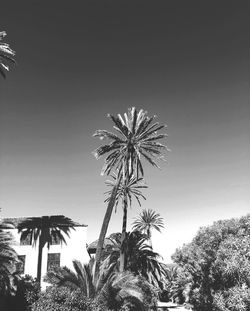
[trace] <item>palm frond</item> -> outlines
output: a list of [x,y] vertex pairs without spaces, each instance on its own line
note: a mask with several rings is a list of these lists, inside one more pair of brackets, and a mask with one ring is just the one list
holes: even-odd
[[0,34],[0,73],[5,79],[6,75],[6,71],[9,71],[9,63],[15,63],[15,58],[14,60],[15,53],[9,46],[7,43],[1,42],[6,35],[6,33],[5,31],[1,31]]

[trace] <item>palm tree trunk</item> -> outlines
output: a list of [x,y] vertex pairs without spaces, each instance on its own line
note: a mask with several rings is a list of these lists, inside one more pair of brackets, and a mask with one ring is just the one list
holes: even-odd
[[42,262],[42,255],[43,247],[42,238],[42,234],[39,239],[38,257],[37,270],[37,280],[39,284],[40,287],[41,285],[41,278]]
[[102,225],[102,226],[99,237],[96,252],[95,261],[94,280],[94,284],[97,282],[99,273],[101,259],[104,241],[107,231],[110,220],[115,203],[117,192],[121,179],[121,174],[118,179],[116,184],[113,189],[111,195],[106,211]]
[[152,236],[150,228],[148,228],[147,231],[147,236],[148,244],[152,249]]
[[125,194],[123,201],[123,218],[122,231],[121,242],[120,259],[120,272],[124,272],[125,268],[125,251],[124,244],[126,236],[127,218],[127,198]]

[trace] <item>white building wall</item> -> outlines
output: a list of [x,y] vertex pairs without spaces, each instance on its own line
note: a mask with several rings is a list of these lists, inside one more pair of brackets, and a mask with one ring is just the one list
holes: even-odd
[[[51,245],[49,249],[45,246],[43,250],[42,261],[42,278],[46,275],[47,271],[47,267],[48,253],[60,253],[60,266],[66,266],[71,269],[73,268],[72,260],[76,259],[83,263],[87,263],[89,260],[89,255],[86,248],[87,236],[87,227],[83,226],[77,226],[74,231],[71,229],[69,238],[64,234],[67,244],[57,245]],[[36,277],[37,273],[38,253],[38,242],[35,248],[31,245],[20,245],[20,236],[17,229],[10,229],[15,238],[16,242],[13,247],[16,251],[18,255],[26,255],[25,259],[24,274],[28,274],[32,276],[32,277]],[[48,284],[42,281],[42,289],[44,289]]]

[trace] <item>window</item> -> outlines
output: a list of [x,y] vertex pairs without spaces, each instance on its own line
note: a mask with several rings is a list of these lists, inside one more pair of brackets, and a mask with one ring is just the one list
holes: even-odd
[[60,244],[60,240],[58,236],[54,237],[56,236],[52,236],[52,240],[51,245],[59,245]]
[[60,267],[60,253],[49,253],[48,256],[47,267],[47,271],[51,270],[56,267]]
[[25,239],[26,240],[20,240],[20,245],[31,245],[32,243],[32,238],[30,232]]
[[19,255],[21,256],[18,256],[18,261],[16,265],[16,272],[20,274],[24,274],[25,262],[25,257],[27,256],[23,255]]

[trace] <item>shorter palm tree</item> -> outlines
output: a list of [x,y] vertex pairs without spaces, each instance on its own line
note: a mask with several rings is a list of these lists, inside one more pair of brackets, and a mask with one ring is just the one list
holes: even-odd
[[6,36],[6,32],[5,31],[1,31],[0,34],[0,73],[5,79],[6,75],[6,71],[9,71],[9,63],[15,63],[14,57],[15,53],[9,46],[9,44],[2,42],[3,38]]
[[151,209],[148,210],[144,209],[135,220],[133,223],[133,230],[137,230],[142,232],[146,234],[150,245],[152,248],[152,239],[151,241],[152,233],[152,229],[159,231],[157,232],[161,232],[161,229],[164,228],[164,224],[163,219],[160,215],[161,214],[157,213]]
[[66,244],[65,235],[69,237],[71,228],[74,230],[75,223],[70,219],[64,216],[60,215],[54,216],[47,216],[28,218],[21,222],[18,226],[18,232],[21,233],[21,241],[25,240],[30,235],[33,246],[36,246],[38,240],[38,258],[37,277],[37,281],[41,284],[42,253],[43,249],[47,244],[48,250],[53,241],[58,241],[62,244]]

